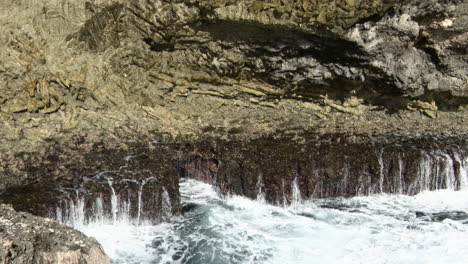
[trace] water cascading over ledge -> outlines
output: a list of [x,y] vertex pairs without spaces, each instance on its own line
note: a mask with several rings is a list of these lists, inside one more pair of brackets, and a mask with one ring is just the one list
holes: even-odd
[[[184,157],[184,165],[179,169],[185,177],[192,178],[216,185],[222,193],[243,195],[254,199],[259,198],[278,205],[293,203],[299,199],[337,197],[347,197],[387,193],[414,195],[422,191],[443,189],[458,190],[468,188],[467,170],[468,166],[468,148],[466,136],[434,135],[388,135],[384,137],[361,137],[357,135],[335,135],[295,135],[280,137],[267,137],[245,142],[226,142],[206,143],[202,148],[198,145],[196,150]],[[295,188],[300,191],[294,193]]]
[[63,193],[63,197],[59,202],[55,210],[50,210],[49,216],[74,227],[78,228],[90,223],[108,224],[125,223],[138,225],[148,223],[152,224],[166,221],[173,215],[173,207],[169,193],[162,183],[157,173],[146,166],[141,167],[141,160],[143,155],[132,155],[125,158],[125,164],[115,171],[104,171],[91,178],[84,177],[82,184],[73,188],[59,188],[59,191]]
[[118,185],[126,185],[119,193],[117,192],[112,178],[107,178],[108,190],[95,194],[91,194],[87,193],[86,189],[72,190],[68,198],[61,201],[54,212],[50,212],[50,216],[61,222],[66,223],[77,228],[90,223],[109,224],[123,223],[139,225],[149,223],[157,223],[169,220],[172,215],[172,207],[169,195],[167,191],[163,186],[158,189],[153,186],[145,188],[146,184],[150,185],[152,181],[158,181],[153,176],[140,182],[133,180],[122,180]]
[[[13,189],[1,198],[17,207],[38,208],[37,215],[47,215],[74,226],[85,225],[90,222],[109,224],[123,222],[137,225],[147,223],[153,224],[168,220],[171,215],[180,213],[180,198],[178,187],[180,177],[192,178],[214,185],[221,194],[236,194],[286,207],[294,206],[310,198],[347,197],[386,193],[406,194],[413,195],[425,190],[447,189],[458,190],[467,188],[468,149],[466,134],[448,135],[393,135],[379,136],[340,134],[280,134],[249,140],[224,140],[208,138],[204,140],[165,139],[157,144],[135,149],[123,156],[112,150],[90,154],[93,158],[72,164],[83,168],[83,172],[73,179],[74,183],[60,185],[52,191],[40,190],[42,197],[35,192],[17,192]],[[46,175],[43,170],[37,169],[36,174]],[[54,199],[45,200],[42,195]]]

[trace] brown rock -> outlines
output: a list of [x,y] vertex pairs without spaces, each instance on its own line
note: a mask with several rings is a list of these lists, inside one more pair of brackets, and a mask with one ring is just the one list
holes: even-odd
[[110,263],[109,257],[104,252],[102,248],[95,239],[87,237],[81,233],[71,228],[50,219],[37,217],[27,213],[22,213],[14,211],[10,206],[0,204],[0,262],[7,264],[45,263],[70,264],[105,264]]

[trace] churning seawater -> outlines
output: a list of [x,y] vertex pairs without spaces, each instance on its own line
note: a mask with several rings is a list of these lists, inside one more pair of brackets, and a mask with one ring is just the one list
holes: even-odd
[[468,260],[468,190],[455,191],[451,190],[426,191],[414,196],[381,194],[363,197],[326,199],[315,199],[296,203],[286,208],[265,204],[262,199],[252,200],[238,196],[220,197],[212,186],[192,180],[183,180],[179,186],[182,197],[183,215],[172,218],[170,222],[157,225],[133,225],[124,220],[116,221],[93,221],[76,227],[84,233],[97,239],[114,263],[197,263],[201,264],[216,263],[222,264],[227,263],[354,263],[402,263],[438,263],[465,264]]

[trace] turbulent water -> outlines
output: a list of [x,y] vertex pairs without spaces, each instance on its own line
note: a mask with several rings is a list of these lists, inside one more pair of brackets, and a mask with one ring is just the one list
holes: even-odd
[[172,218],[171,222],[154,226],[129,224],[125,219],[96,220],[86,224],[75,223],[75,227],[98,240],[114,263],[305,263],[422,263],[465,263],[468,258],[468,190],[457,191],[449,190],[429,191],[413,196],[383,194],[363,197],[296,201],[290,206],[285,208],[264,204],[261,194],[259,200],[251,200],[238,196],[220,197],[212,186],[192,180],[183,180],[180,185],[184,215]]

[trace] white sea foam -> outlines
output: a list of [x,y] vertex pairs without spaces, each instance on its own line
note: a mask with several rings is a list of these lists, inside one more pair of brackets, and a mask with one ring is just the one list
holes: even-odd
[[[172,218],[171,222],[154,226],[144,225],[133,225],[123,221],[112,224],[112,220],[106,224],[97,222],[79,227],[83,232],[96,238],[115,263],[266,263],[270,264],[305,263],[380,263],[398,264],[409,263],[452,263],[465,263],[468,258],[468,219],[463,219],[468,213],[468,190],[458,191],[449,190],[427,191],[414,196],[382,194],[364,197],[310,200],[284,208],[266,204],[259,200],[251,200],[240,196],[219,197],[212,186],[192,180],[186,180],[181,183],[180,190],[185,211],[183,216]],[[453,217],[462,215],[460,219]]]

